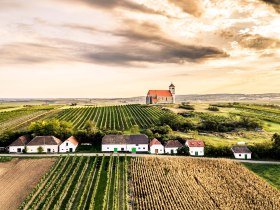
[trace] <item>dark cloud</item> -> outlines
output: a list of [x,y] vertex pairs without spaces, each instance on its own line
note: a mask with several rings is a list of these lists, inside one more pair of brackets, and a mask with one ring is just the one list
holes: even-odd
[[[154,14],[167,15],[162,11],[156,11],[142,4],[135,3],[134,1],[126,0],[71,0],[74,2],[79,3],[83,3],[91,6],[97,8],[101,8],[107,10],[111,10],[115,8],[123,8],[131,10],[138,12],[146,13],[150,14]],[[68,0],[67,0],[68,2],[70,1]]]
[[56,47],[52,47],[47,45],[31,43],[16,42],[11,44],[7,44],[1,47],[1,52],[0,63],[3,64],[27,64],[40,63],[52,61],[56,60],[60,60],[63,56],[62,50]]
[[260,0],[274,7],[275,11],[278,11],[276,12],[280,13],[280,0]]
[[100,45],[73,41],[62,39],[43,39],[39,41],[45,45],[26,43],[17,43],[5,46],[3,52],[5,55],[2,59],[11,61],[14,60],[19,62],[32,63],[51,61],[55,60],[84,62],[95,63],[105,65],[132,66],[142,66],[148,63],[170,63],[201,62],[210,59],[215,59],[228,56],[226,53],[219,49],[212,47],[186,44],[166,38],[166,35],[160,30],[159,26],[146,22],[140,23],[128,20],[123,23],[128,27],[125,29],[118,30],[111,32],[99,31],[89,26],[71,25],[66,25],[66,27],[71,27],[79,29],[77,30],[95,31],[104,33],[108,33],[116,37],[123,37],[122,42],[118,44],[109,46],[105,43]]
[[280,40],[275,39],[271,38],[263,37],[259,35],[252,35],[246,34],[248,35],[244,35],[239,38],[240,39],[239,42],[240,45],[246,48],[250,48],[258,50],[267,49],[269,49],[280,48]]
[[196,17],[200,17],[201,16],[203,12],[203,8],[202,5],[201,0],[167,0],[171,3],[180,8],[185,12],[190,14]]

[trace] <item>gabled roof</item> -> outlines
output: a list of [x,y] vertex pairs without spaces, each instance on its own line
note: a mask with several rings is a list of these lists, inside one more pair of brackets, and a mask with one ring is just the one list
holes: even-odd
[[53,136],[37,136],[31,140],[27,145],[28,146],[32,146],[49,145],[59,145],[63,142],[61,140]]
[[146,135],[142,134],[136,134],[132,135],[105,135],[102,139],[102,144],[148,144],[149,141]]
[[168,97],[168,96],[172,97],[172,93],[168,90],[149,90],[147,95],[156,96],[161,96]]
[[204,147],[205,146],[203,141],[201,140],[187,140],[187,146],[190,147]]
[[150,143],[150,147],[154,145],[162,145],[159,140],[158,141],[155,137]]
[[11,144],[8,146],[25,146],[30,140],[29,136],[25,135],[23,136],[21,136]]
[[232,153],[251,153],[251,152],[248,148],[247,146],[234,146],[230,149],[234,152]]
[[79,143],[74,136],[69,137],[67,140],[64,141],[68,141],[75,145],[78,145]]
[[166,142],[165,147],[166,148],[179,148],[183,146],[178,140],[170,140]]

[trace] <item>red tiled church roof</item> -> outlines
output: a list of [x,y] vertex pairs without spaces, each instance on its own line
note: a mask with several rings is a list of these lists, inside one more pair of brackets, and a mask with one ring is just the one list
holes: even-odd
[[147,95],[149,95],[156,96],[154,95],[159,96],[170,96],[171,98],[172,94],[169,90],[149,90]]

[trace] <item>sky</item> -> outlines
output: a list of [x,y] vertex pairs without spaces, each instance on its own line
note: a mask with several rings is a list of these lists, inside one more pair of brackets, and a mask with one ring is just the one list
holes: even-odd
[[0,98],[55,98],[59,97],[68,98],[102,98],[144,96],[149,89],[167,89],[172,81],[176,87],[176,94],[253,93],[280,93],[280,0],[133,0],[0,0]]

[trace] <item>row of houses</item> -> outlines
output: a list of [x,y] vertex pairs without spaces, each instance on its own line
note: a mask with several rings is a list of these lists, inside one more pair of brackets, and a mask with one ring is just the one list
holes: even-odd
[[[152,154],[176,154],[179,148],[181,148],[184,146],[177,140],[169,140],[163,145],[160,141],[155,138],[149,142],[149,140],[146,135],[142,135],[107,135],[103,137],[102,142],[102,152],[130,152],[134,153],[139,152],[149,152]],[[188,147],[190,156],[204,156],[204,150],[205,146],[203,141],[197,140],[191,139],[193,140],[187,140],[185,144]],[[251,152],[246,145],[234,145],[231,149],[236,159],[251,159]]]
[[10,153],[23,153],[25,149],[27,153],[38,153],[40,149],[42,151],[40,152],[48,153],[69,152],[75,152],[76,149],[78,145],[78,141],[76,140],[74,136],[69,137],[68,139],[63,142],[59,139],[53,136],[37,136],[32,139],[29,138],[29,136],[22,136],[17,139],[10,145],[9,145],[8,149]]
[[[184,146],[177,140],[169,140],[163,145],[160,141],[155,138],[150,141],[146,135],[138,134],[133,135],[105,135],[102,140],[102,152],[130,152],[134,153],[139,152],[149,152],[152,154],[176,154],[179,148],[181,148]],[[56,153],[75,152],[78,145],[78,142],[73,135],[67,139],[63,142],[59,139],[53,136],[37,136],[31,139],[27,136],[21,136],[12,143],[8,148],[10,153],[23,153],[25,149],[27,153],[38,153],[40,149],[40,151],[46,153]],[[193,140],[187,140],[185,144],[188,147],[190,156],[204,156],[204,142],[200,140]],[[231,149],[236,159],[251,159],[251,152],[246,145],[234,145]]]
[[[178,149],[184,146],[177,140],[168,140],[163,146],[160,141],[155,138],[150,141],[146,135],[137,134],[135,135],[107,135],[103,137],[102,142],[102,152],[130,152],[134,153],[139,152],[149,152],[152,154],[165,154],[163,153],[172,154],[176,154]],[[204,145],[203,141],[197,140],[189,140],[185,142],[187,147],[188,145],[190,155],[197,156],[204,156]]]

